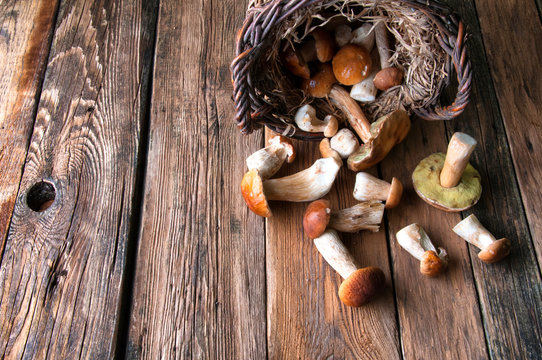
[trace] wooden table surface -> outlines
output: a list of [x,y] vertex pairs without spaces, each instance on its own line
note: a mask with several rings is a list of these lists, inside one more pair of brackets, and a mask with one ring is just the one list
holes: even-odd
[[[429,122],[414,118],[411,133],[372,173],[388,180],[395,175],[406,185],[401,206],[386,212],[382,231],[342,237],[361,265],[374,265],[384,269],[387,285],[385,293],[363,308],[345,308],[336,295],[341,279],[325,262],[302,231],[301,216],[307,204],[273,203],[274,216],[266,221],[247,210],[238,185],[245,169],[245,158],[264,144],[264,132],[242,137],[235,125],[229,65],[234,55],[234,37],[243,20],[248,1],[160,0],[0,0],[0,359],[128,358],[315,359],[542,359],[542,220],[542,180],[542,21],[540,0],[449,0],[467,25],[469,54],[474,72],[471,102],[463,114],[451,122]],[[409,177],[417,162],[432,152],[445,151],[449,137],[457,130],[473,135],[479,142],[471,160],[482,176],[483,195],[478,205],[466,213],[443,213],[423,203],[415,194]],[[447,273],[431,280],[419,274],[417,261],[397,245],[395,232],[414,221],[422,225],[437,245],[447,248],[451,261]],[[488,266],[477,259],[478,250],[455,235],[450,228],[471,212],[497,236],[507,236],[514,244],[509,258]],[[337,208],[352,204],[353,174],[344,168],[328,197]],[[317,158],[317,144],[295,142],[300,158],[281,173],[291,173],[308,166]]]

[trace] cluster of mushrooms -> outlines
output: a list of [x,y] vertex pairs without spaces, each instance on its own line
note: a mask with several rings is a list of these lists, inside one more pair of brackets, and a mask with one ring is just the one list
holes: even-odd
[[[395,177],[388,183],[363,171],[380,162],[394,146],[405,138],[410,128],[410,119],[404,110],[396,110],[370,123],[359,105],[376,100],[377,93],[402,84],[403,71],[389,66],[390,50],[386,25],[381,21],[374,24],[366,23],[354,31],[346,25],[337,26],[334,37],[320,28],[313,30],[305,43],[296,49],[289,46],[282,55],[283,65],[301,81],[303,91],[310,96],[327,98],[341,111],[353,131],[342,126],[338,118],[331,114],[320,120],[316,118],[316,110],[310,105],[300,106],[295,117],[296,126],[305,131],[321,132],[325,136],[319,147],[321,155],[310,167],[292,175],[280,178],[272,178],[285,162],[292,163],[296,156],[295,148],[289,138],[279,135],[270,138],[269,145],[249,156],[246,161],[248,169],[241,182],[242,194],[250,210],[263,217],[273,216],[268,201],[310,202],[303,218],[304,233],[311,239],[322,256],[344,279],[339,289],[339,297],[345,305],[358,307],[369,301],[385,287],[385,277],[382,270],[372,266],[360,268],[339,237],[340,232],[354,233],[364,230],[378,232],[385,208],[389,209],[399,205],[403,190],[403,184]],[[467,134],[455,133],[451,139],[446,154],[440,153],[433,154],[422,160],[412,174],[414,189],[423,200],[436,208],[447,211],[463,211],[475,205],[481,196],[480,174],[468,163],[477,142]],[[441,273],[447,268],[448,256],[444,249],[435,247],[421,226],[412,223],[396,233],[398,244],[420,261],[420,273],[432,277]],[[510,241],[506,238],[498,240],[481,225],[474,215],[470,215],[454,227],[453,231],[470,243],[480,248],[479,259],[489,263],[498,261],[510,253]],[[360,202],[347,209],[332,209],[328,200],[322,199],[330,190],[346,158],[349,170],[357,172],[352,196]],[[380,56],[380,70],[373,65],[374,53]],[[375,41],[378,50],[370,55]],[[358,136],[364,144],[359,145]]]

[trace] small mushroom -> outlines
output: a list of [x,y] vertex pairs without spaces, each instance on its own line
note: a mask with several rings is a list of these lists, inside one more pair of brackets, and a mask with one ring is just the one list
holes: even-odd
[[403,74],[401,70],[390,65],[390,50],[388,38],[388,34],[385,23],[383,21],[379,21],[375,26],[375,38],[379,56],[380,54],[381,70],[374,76],[374,85],[380,90],[384,91],[394,86],[402,84]]
[[313,61],[318,60],[322,63],[326,63],[332,59],[335,51],[335,43],[333,38],[328,32],[323,29],[318,27],[308,34],[308,36],[313,38],[305,43],[300,49],[300,53],[305,62],[309,62]]
[[375,40],[375,33],[373,30],[373,23],[365,23],[353,31],[352,32],[352,38],[351,43],[361,46],[369,52],[371,52],[374,46]]
[[258,215],[265,217],[273,216],[268,205],[269,200],[296,202],[313,201],[320,198],[328,193],[332,186],[339,170],[341,166],[332,158],[317,159],[312,166],[295,174],[281,178],[265,180],[264,181],[256,169],[250,170],[245,174],[241,182],[241,189],[243,197],[249,209]]
[[476,144],[475,140],[467,134],[456,132],[451,138],[446,155],[439,153],[432,154],[421,161],[414,171],[412,177],[414,188],[419,196],[425,201],[431,205],[442,210],[453,212],[463,211],[475,205],[478,201],[482,192],[480,176],[477,170],[468,163],[469,158]]
[[397,178],[393,177],[391,184],[364,172],[360,172],[356,174],[356,180],[353,195],[356,200],[361,201],[376,200],[385,201],[385,207],[388,209],[396,207],[399,203],[403,192],[403,185]]
[[316,247],[322,256],[334,270],[338,272],[343,279],[338,292],[339,297],[344,304],[348,306],[357,307],[361,306],[368,302],[384,289],[385,283],[385,276],[382,270],[376,267],[371,267],[360,268],[352,256],[341,241],[336,231],[331,229],[326,231],[320,236],[313,240]]
[[301,84],[301,86],[304,92],[312,96],[317,98],[321,98],[326,97],[329,93],[332,87],[337,81],[334,75],[331,65],[326,63],[327,64],[318,64],[316,73],[309,78],[311,79],[304,79]]
[[249,170],[257,169],[262,179],[267,179],[274,175],[281,167],[285,160],[290,164],[294,161],[296,153],[291,140],[283,136],[278,135],[271,138],[268,146],[255,152],[246,159],[246,163]]
[[330,115],[326,117],[324,121],[318,119],[316,115],[316,110],[310,105],[306,104],[298,109],[295,116],[295,122],[299,129],[309,132],[323,132],[325,137],[330,137],[336,134],[338,127],[338,122],[336,117]]
[[350,91],[350,95],[353,99],[363,103],[371,102],[375,101],[378,89],[376,87],[373,82],[376,72],[372,72],[368,77],[357,84],[353,85]]
[[319,145],[319,149],[322,156],[322,158],[333,158],[341,167],[343,163],[341,157],[337,151],[331,148],[330,142],[329,138],[325,138],[323,139],[322,139]]
[[286,69],[290,71],[294,75],[295,75],[304,79],[310,79],[310,71],[308,65],[296,52],[292,47],[288,47],[281,55],[282,62]]
[[369,230],[375,232],[379,231],[379,225],[382,221],[384,209],[383,204],[377,201],[371,201],[359,203],[351,207],[339,210],[332,210],[328,200],[321,199],[310,203],[305,212],[303,220],[303,225],[305,233],[312,239],[316,238],[322,235],[326,229],[334,229],[340,232],[354,233],[363,230]]
[[454,232],[468,242],[481,249],[480,253],[478,255],[479,259],[487,263],[492,263],[500,261],[510,253],[511,243],[506,237],[498,240],[481,224],[474,214],[472,214],[457,224],[453,229]]
[[344,128],[336,133],[330,140],[330,147],[338,153],[342,159],[346,159],[353,153],[358,150],[359,146],[360,146],[357,138],[353,132],[348,129]]
[[334,33],[335,41],[336,45],[340,48],[349,43],[350,43],[353,37],[352,29],[347,25],[345,24],[340,24],[335,28]]
[[430,277],[434,277],[440,274],[446,269],[448,262],[448,256],[446,251],[442,248],[438,248],[438,252],[428,236],[420,225],[415,223],[405,227],[399,231],[396,235],[397,240],[400,245],[413,256],[420,261],[420,271],[421,273]]
[[369,52],[364,48],[354,44],[347,44],[340,49],[334,56],[332,61],[333,71],[338,82],[344,85],[353,85],[358,83],[367,77],[371,70],[372,60]]

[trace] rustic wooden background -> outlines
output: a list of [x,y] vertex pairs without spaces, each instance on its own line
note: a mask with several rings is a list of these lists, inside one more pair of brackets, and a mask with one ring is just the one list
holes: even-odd
[[[235,0],[20,0],[0,0],[0,359],[128,358],[317,359],[542,359],[542,222],[538,217],[542,208],[542,72],[542,21],[540,0],[448,0],[465,21],[474,80],[471,104],[458,119],[444,123],[415,120],[409,136],[372,172],[388,180],[394,175],[404,182],[406,193],[400,207],[387,212],[381,232],[343,237],[361,265],[377,265],[386,272],[387,289],[383,295],[360,310],[344,307],[336,295],[340,277],[328,267],[302,232],[301,219],[305,204],[273,204],[274,217],[266,222],[248,211],[238,191],[246,157],[264,144],[264,132],[242,137],[234,125],[229,66],[234,54],[234,36],[243,19],[248,1]],[[445,150],[448,139],[455,130],[470,133],[480,142],[471,161],[482,173],[483,197],[472,211],[494,234],[512,239],[512,254],[501,263],[486,266],[477,259],[477,251],[449,230],[466,214],[447,214],[429,207],[414,194],[409,177],[418,161],[430,153]],[[409,223],[419,222],[435,242],[447,249],[452,260],[446,275],[431,280],[420,276],[416,261],[397,245],[394,233]],[[336,207],[352,204],[353,176],[344,169],[328,197]],[[316,144],[296,143],[300,159],[282,171],[284,175],[307,167],[317,156]]]

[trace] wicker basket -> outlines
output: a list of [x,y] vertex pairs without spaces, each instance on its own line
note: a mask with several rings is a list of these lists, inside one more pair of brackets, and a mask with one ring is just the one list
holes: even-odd
[[[428,86],[427,95],[421,99],[413,100],[409,93],[415,86],[416,73],[412,77],[412,85],[407,78],[403,85],[387,91],[377,97],[375,103],[364,108],[374,120],[381,110],[390,111],[400,107],[426,120],[448,120],[460,114],[467,105],[471,87],[471,68],[466,56],[463,25],[449,8],[437,1],[393,0],[257,0],[250,3],[244,23],[237,35],[236,56],[231,65],[237,126],[243,134],[248,134],[264,125],[272,130],[290,137],[305,140],[317,140],[322,138],[322,133],[309,133],[298,129],[292,119],[298,107],[310,101],[320,114],[338,111],[326,100],[307,98],[283,68],[280,62],[279,50],[286,42],[299,43],[308,32],[319,26],[326,26],[337,19],[352,22],[384,20],[396,39],[396,44],[405,42],[399,38],[404,28],[395,30],[394,26],[406,26],[408,31],[423,34],[424,40],[418,46],[431,54],[442,53],[441,71],[432,70],[441,79],[437,81],[433,78],[423,80]],[[443,106],[438,101],[443,88],[447,86],[454,70],[457,76],[458,90],[452,105]],[[408,62],[417,56],[413,44],[405,44],[410,53],[411,59],[395,59],[399,65],[408,68]]]

